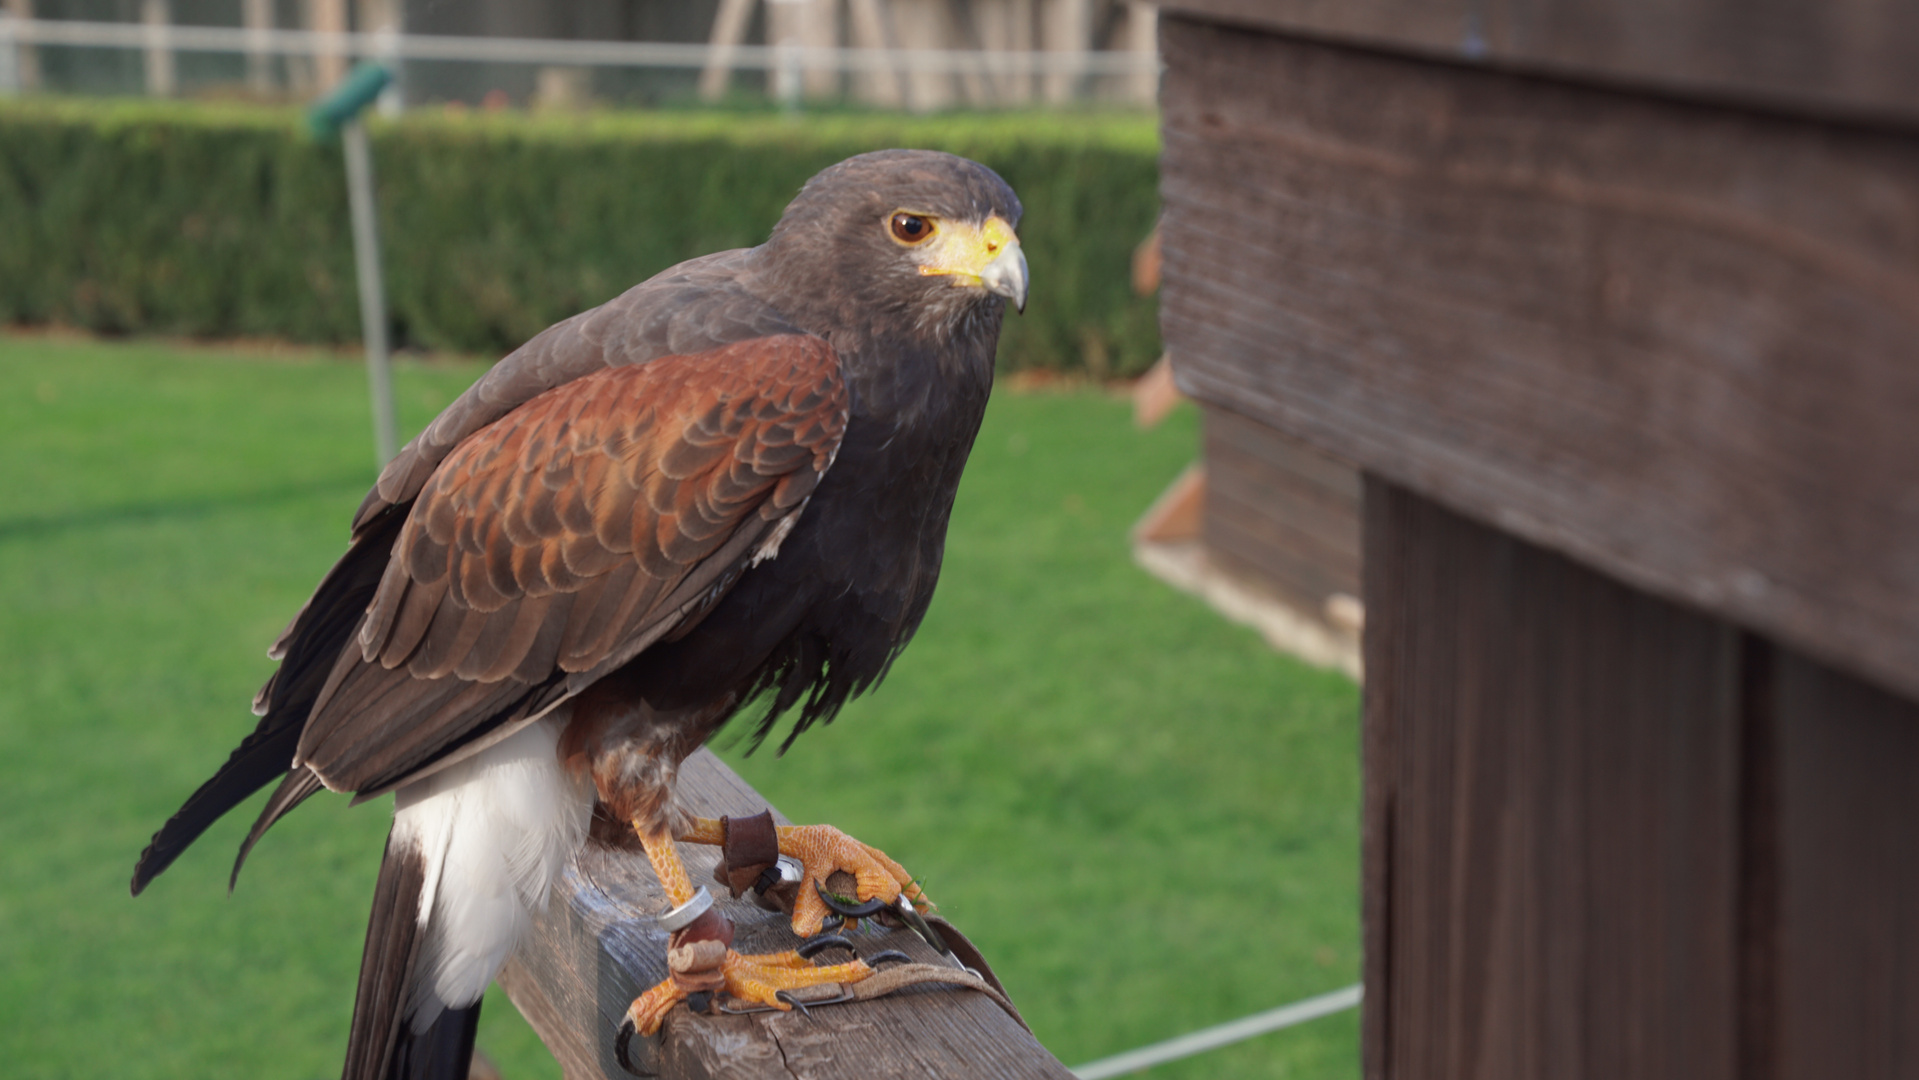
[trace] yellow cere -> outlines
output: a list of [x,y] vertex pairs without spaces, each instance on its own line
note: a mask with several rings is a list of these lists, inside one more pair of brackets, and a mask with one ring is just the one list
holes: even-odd
[[977,284],[985,267],[1010,246],[1017,246],[1019,241],[1012,227],[998,215],[993,215],[977,228],[968,223],[948,221],[940,222],[944,236],[936,240],[927,253],[928,257],[918,270],[923,275],[950,275],[963,279],[955,284]]

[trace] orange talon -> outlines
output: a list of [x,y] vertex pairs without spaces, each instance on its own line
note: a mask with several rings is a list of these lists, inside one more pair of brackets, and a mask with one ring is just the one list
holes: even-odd
[[[857,983],[873,975],[873,969],[861,960],[818,968],[794,952],[744,955],[728,949],[720,967],[725,993],[743,1002],[762,1005],[789,1012],[793,1005],[779,997],[780,992],[825,985]],[[670,1010],[690,994],[676,978],[669,978],[635,999],[626,1016],[641,1035],[656,1034]]]
[[[891,907],[903,896],[920,908],[931,910],[933,905],[903,866],[876,848],[863,843],[830,825],[781,826],[776,829],[780,854],[798,859],[805,866],[793,912],[792,929],[802,937],[817,935],[833,912],[819,894],[834,873],[844,871],[856,879],[856,901],[878,900]],[[678,834],[682,841],[719,845],[725,841],[725,827],[716,819],[696,818]]]
[[[789,1012],[793,1006],[779,995],[783,992],[830,984],[854,984],[871,976],[875,970],[862,960],[819,967],[795,951],[744,956],[730,949],[731,929],[718,939],[695,923],[670,937],[669,960],[673,974],[632,1001],[625,1019],[642,1036],[656,1033],[674,1006],[694,993],[718,989],[741,1001]],[[800,835],[799,844],[825,864],[808,861],[809,882],[817,865],[824,865],[825,876],[840,868],[852,871],[865,893],[869,881],[889,890],[889,903],[911,884],[899,865],[828,826],[781,831],[781,849],[786,852],[788,831]],[[697,894],[670,838],[641,832],[642,843],[672,905],[679,909]],[[853,854],[865,856],[863,872],[845,861]],[[622,1034],[620,1048],[623,1055],[626,1035]],[[826,906],[813,896],[823,912]]]

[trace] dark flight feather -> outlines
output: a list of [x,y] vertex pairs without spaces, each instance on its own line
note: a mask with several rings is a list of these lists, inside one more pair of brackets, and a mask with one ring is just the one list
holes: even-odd
[[396,1080],[468,1080],[483,998],[466,1007],[444,1009],[426,1031],[415,1033],[404,1023],[394,1046],[391,1063],[382,1076]]
[[222,765],[156,833],[136,863],[130,891],[138,895],[219,817],[291,769],[306,714],[334,660],[352,639],[362,612],[376,589],[404,520],[401,515],[386,514],[374,518],[274,645],[288,657],[255,698],[262,719]]
[[342,1080],[400,1080],[392,1069],[408,1040],[403,1009],[407,1002],[415,965],[422,947],[422,929],[418,915],[425,885],[426,862],[416,846],[398,841],[390,834],[378,875],[357,988]]
[[271,826],[323,787],[316,775],[305,769],[290,769],[279,786],[269,798],[240,847],[230,873],[229,892],[236,886],[238,876],[252,848]]

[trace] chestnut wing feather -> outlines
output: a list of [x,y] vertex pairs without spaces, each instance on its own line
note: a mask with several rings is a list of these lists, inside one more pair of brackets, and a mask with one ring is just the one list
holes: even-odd
[[780,313],[741,287],[739,277],[756,256],[755,250],[736,250],[700,257],[673,267],[594,308],[549,327],[504,358],[441,413],[387,465],[355,516],[356,536],[382,511],[414,501],[437,466],[464,440],[540,394],[605,367],[644,363],[663,356],[696,354],[733,342],[798,332]]
[[470,436],[447,454],[421,489],[355,640],[340,657],[301,737],[298,758],[335,790],[382,791],[422,774],[485,727],[524,719],[629,660],[729,586],[780,521],[797,513],[833,460],[846,426],[848,399],[835,354],[822,339],[797,334],[758,338],[695,354],[597,371],[539,395]]

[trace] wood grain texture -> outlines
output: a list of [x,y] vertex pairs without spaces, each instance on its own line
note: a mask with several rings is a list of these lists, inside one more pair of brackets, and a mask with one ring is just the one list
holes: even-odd
[[1899,699],[1786,651],[1777,660],[1773,699],[1778,724],[1780,897],[1775,1008],[1779,1065],[1767,1078],[1798,1080],[1832,1077],[1883,1080],[1919,1075],[1919,704]]
[[1366,940],[1365,1067],[1368,1078],[1727,1080],[1737,1076],[1741,769],[1737,631],[1715,621],[1624,587],[1563,558],[1475,523],[1395,486],[1371,480],[1366,491]]
[[[878,1000],[820,1008],[811,1016],[775,1013],[707,1018],[676,1010],[659,1038],[634,1040],[636,1064],[670,1078],[726,1080],[826,1080],[889,1076],[1067,1078],[1071,1075],[1014,1020],[981,993],[915,988]],[[665,977],[665,935],[653,922],[668,906],[642,855],[590,846],[566,872],[547,908],[500,976],[500,984],[560,1061],[567,1080],[625,1080],[613,1050],[619,1023],[633,998]],[[687,760],[680,773],[679,792],[686,805],[701,816],[747,816],[766,808],[766,801],[704,749]],[[724,890],[709,884],[737,926],[736,948],[744,952],[775,952],[798,945],[783,916],[725,898]],[[886,932],[874,927],[851,935],[863,956],[890,948],[902,949],[918,961],[937,962],[937,955],[909,931]],[[695,882],[710,882],[718,849],[681,844],[681,853]]]
[[1495,4],[1455,0],[1170,0],[1169,13],[1477,65],[1498,66],[1689,96],[1893,122],[1910,127],[1919,117],[1919,7],[1897,0],[1511,0]]
[[1336,593],[1359,596],[1359,479],[1356,471],[1271,428],[1223,409],[1207,408],[1205,416],[1205,453],[1208,481],[1203,516],[1203,536],[1209,556],[1230,572],[1252,578],[1311,616],[1321,617],[1327,598]]
[[1163,328],[1182,388],[1646,590],[1724,617],[1911,695],[1919,694],[1919,423],[1919,140],[1637,98],[1391,57],[1169,18],[1164,22]]

